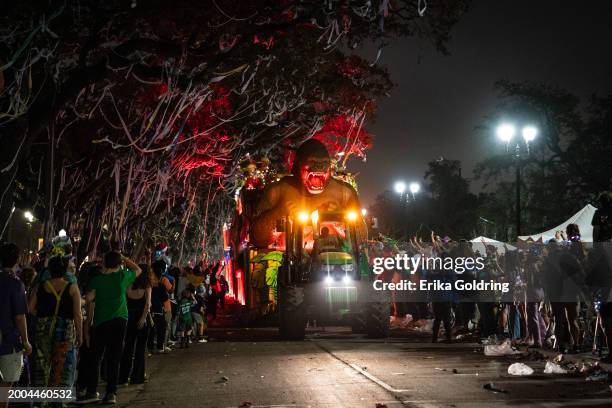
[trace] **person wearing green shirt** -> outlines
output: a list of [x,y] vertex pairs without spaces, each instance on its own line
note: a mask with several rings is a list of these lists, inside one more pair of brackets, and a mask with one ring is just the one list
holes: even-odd
[[180,348],[189,347],[189,338],[191,334],[193,323],[192,312],[196,305],[195,300],[191,291],[186,289],[182,291],[179,307],[179,315],[177,329],[177,336],[180,340]]
[[128,316],[126,293],[126,289],[141,273],[140,267],[130,259],[115,251],[105,253],[103,272],[92,279],[86,298],[88,308],[87,319],[83,331],[85,342],[92,348],[95,359],[94,369],[90,376],[86,394],[82,400],[77,402],[88,403],[97,400],[97,388],[99,377],[99,369],[102,356],[106,355],[107,365],[107,381],[106,392],[103,402],[110,404],[116,403],[117,380]]

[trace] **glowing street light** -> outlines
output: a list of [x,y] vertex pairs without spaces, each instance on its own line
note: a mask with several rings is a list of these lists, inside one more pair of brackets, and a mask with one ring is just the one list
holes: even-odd
[[524,140],[528,143],[534,141],[538,133],[538,129],[536,127],[532,126],[525,126],[522,130],[522,135]]
[[412,183],[411,183],[409,187],[410,191],[413,195],[419,192],[421,187],[419,183],[414,182]]
[[514,125],[506,123],[499,125],[496,131],[497,135],[503,142],[508,143],[512,140],[516,133],[516,129]]
[[367,214],[367,210],[366,208],[362,208],[361,211],[362,216],[365,217]]
[[398,181],[394,184],[394,188],[395,192],[401,195],[405,192],[406,188],[406,184],[402,181]]
[[24,214],[24,218],[30,223],[32,223],[34,219],[33,213],[29,211],[25,211]]

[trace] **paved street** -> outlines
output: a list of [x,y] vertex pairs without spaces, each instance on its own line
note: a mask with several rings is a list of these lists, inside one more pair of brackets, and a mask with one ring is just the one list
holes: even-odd
[[[150,381],[141,389],[124,388],[119,391],[120,406],[149,407],[161,406],[180,407],[237,407],[241,406],[264,407],[376,407],[377,403],[392,407],[489,407],[494,406],[561,407],[612,406],[612,392],[608,383],[587,382],[584,377],[542,374],[545,361],[523,361],[537,371],[531,377],[512,377],[507,374],[507,366],[518,359],[509,357],[497,358],[485,357],[481,346],[471,343],[451,344],[430,344],[422,334],[412,333],[383,340],[370,340],[342,328],[330,328],[323,332],[311,332],[305,342],[287,342],[279,340],[276,329],[255,329],[216,329],[211,332],[211,342],[204,344],[194,344],[191,348],[148,358]],[[483,386],[490,382],[507,393],[487,391]]]

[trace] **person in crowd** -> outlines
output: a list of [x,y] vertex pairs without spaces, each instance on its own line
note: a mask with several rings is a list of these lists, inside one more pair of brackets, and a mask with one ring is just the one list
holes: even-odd
[[[496,304],[492,291],[488,291],[480,294],[481,299],[477,304],[480,315],[480,337],[484,339],[488,338],[497,334],[498,330],[496,316]],[[488,281],[492,280],[496,281],[501,274],[501,268],[498,261],[497,247],[493,245],[485,245],[486,255],[484,261],[484,267],[480,270],[476,271],[476,276],[479,280]]]
[[196,303],[192,310],[192,317],[195,328],[197,338],[198,342],[203,343],[207,341],[205,338],[205,331],[207,327],[206,309],[205,292],[205,287],[204,283],[197,286],[199,287],[193,289],[191,292],[195,299]]
[[227,293],[229,290],[229,286],[227,281],[225,277],[225,275],[221,274],[219,278],[219,301],[220,307],[223,311],[225,304],[225,297]]
[[193,270],[189,265],[185,265],[182,269],[180,274],[176,282],[176,292],[178,295],[182,294],[184,290],[188,288],[189,284],[189,280],[188,276],[193,274]]
[[132,384],[133,385],[143,384],[145,381],[145,355],[149,329],[148,324],[148,320],[151,303],[151,277],[152,273],[150,265],[145,264],[138,265],[143,272],[132,284],[128,286],[126,294],[127,298],[128,318],[127,328],[123,353],[120,365],[118,383],[122,385]]
[[545,345],[546,331],[546,326],[541,311],[544,298],[544,286],[542,282],[543,266],[539,256],[541,248],[537,245],[531,245],[527,254],[525,265],[526,287],[527,303],[526,308],[528,323],[528,328],[529,338],[526,340],[528,345],[540,348]]
[[575,315],[576,311],[572,306],[563,301],[563,288],[565,281],[561,264],[562,250],[559,244],[555,239],[550,239],[546,246],[546,252],[543,267],[546,286],[546,296],[551,305],[554,321],[556,343],[555,348],[563,352],[569,352],[571,349],[572,341],[568,319],[568,313],[571,318]]
[[[475,317],[475,299],[478,294],[477,291],[469,291],[465,290],[458,293],[458,297],[460,301],[457,307],[457,325],[463,327],[466,331]],[[458,245],[451,251],[451,256],[456,259],[474,259],[476,256],[472,248],[471,243],[464,239],[458,241]],[[471,281],[475,279],[476,268],[472,265],[468,265],[456,270],[457,276],[466,281]]]
[[[94,351],[90,342],[83,341],[78,352],[77,380],[76,383],[77,401],[84,401],[87,394],[87,387],[92,381],[93,374],[96,369],[96,360]],[[88,262],[81,266],[78,276],[78,283],[81,293],[85,293],[90,286],[91,280],[96,276],[102,273],[103,269],[101,265],[93,262]],[[88,308],[83,301],[81,311],[83,315],[83,327],[82,332],[91,331],[91,325],[94,321],[86,315]],[[96,392],[94,400],[98,400],[99,394]]]
[[161,260],[158,260],[152,263],[152,269],[153,273],[151,285],[152,289],[151,296],[151,311],[153,319],[154,329],[153,339],[155,340],[156,348],[152,348],[153,344],[149,342],[149,350],[159,353],[169,352],[170,350],[165,343],[168,324],[171,318],[171,312],[170,293],[172,289],[172,285],[167,278],[163,276],[166,269],[166,263]]
[[[82,401],[96,401],[100,362],[104,354],[107,363],[106,372],[106,393],[102,402],[110,404],[116,403],[117,381],[121,356],[128,317],[127,299],[126,294],[127,289],[142,272],[141,268],[129,258],[122,256],[118,251],[110,251],[104,255],[104,268],[102,272],[91,280],[89,291],[86,296],[86,301],[89,306],[87,316],[88,321],[93,318],[93,330],[84,330],[85,342],[92,341],[95,358],[95,365],[94,372],[87,387],[87,392]],[[85,327],[89,329],[89,322],[86,322]]]
[[572,350],[572,352],[581,352],[580,347],[582,340],[582,335],[578,319],[581,307],[580,303],[580,299],[585,297],[586,290],[584,287],[584,268],[586,256],[581,237],[579,226],[575,224],[569,224],[566,228],[567,239],[560,258],[560,265],[564,280],[563,289],[563,301],[566,314]]
[[518,250],[510,251],[506,250],[505,255],[503,271],[503,281],[509,283],[510,291],[506,293],[502,300],[507,314],[508,337],[512,340],[518,340],[522,338],[521,311],[520,307],[523,297],[519,295],[522,284],[522,266],[520,254]]
[[48,272],[33,290],[29,302],[30,313],[36,317],[34,327],[34,360],[33,385],[37,387],[66,387],[70,388],[74,385],[77,362],[77,351],[83,340],[82,330],[81,295],[74,275],[68,272],[68,263],[65,257],[54,256],[48,260]]
[[169,287],[168,292],[169,297],[168,302],[170,308],[169,312],[165,309],[164,317],[166,322],[166,329],[164,343],[164,347],[168,349],[171,344],[171,339],[174,335],[173,325],[175,329],[176,327],[173,323],[178,312],[178,306],[175,295],[176,283],[180,270],[176,267],[171,266],[166,268],[166,270],[162,276],[162,280],[164,281],[164,286]]
[[35,281],[37,274],[36,270],[32,267],[28,266],[24,267],[23,267],[19,276],[24,285],[26,292],[29,295]]
[[[598,208],[594,214],[591,223],[593,227],[593,237],[594,245],[588,259],[589,269],[589,273],[587,277],[587,283],[596,296],[596,301],[601,302],[600,313],[607,343],[612,345],[612,300],[610,288],[612,288],[612,192],[608,191],[604,191],[599,196],[599,203]],[[609,351],[608,356],[603,359],[604,362],[612,362],[612,352]]]
[[186,288],[182,293],[178,308],[179,310],[177,329],[177,337],[181,348],[189,348],[189,340],[192,330],[193,321],[192,316],[192,312],[196,304],[193,293]]
[[211,283],[211,275],[209,275],[205,278],[204,285],[204,292],[203,297],[205,304],[205,314],[208,321],[208,316],[212,316],[211,320],[215,320],[217,315],[217,294],[215,288]]
[[[448,290],[432,290],[430,294],[432,305],[432,310],[434,317],[432,331],[432,342],[437,344],[440,326],[442,322],[445,332],[445,341],[449,344],[452,340],[452,303],[455,292]],[[432,281],[439,281],[443,284],[449,283],[453,286],[455,271],[442,269],[431,270],[427,280]],[[439,256],[443,261],[450,257],[449,245],[438,245],[437,249]]]
[[[29,355],[32,351],[32,347],[29,341],[26,317],[28,311],[26,294],[24,285],[17,277],[15,271],[20,252],[18,246],[12,243],[0,244],[0,333],[2,340],[0,344],[0,371],[2,375],[0,386],[9,388],[19,380],[23,364],[23,355]],[[4,407],[9,407],[7,402]]]

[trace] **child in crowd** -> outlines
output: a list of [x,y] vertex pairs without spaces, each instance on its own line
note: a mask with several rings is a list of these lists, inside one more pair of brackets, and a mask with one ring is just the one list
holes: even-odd
[[178,311],[177,339],[180,343],[180,348],[189,347],[189,337],[191,334],[193,321],[192,318],[192,310],[196,303],[192,293],[186,289],[181,292],[181,299],[179,303]]

